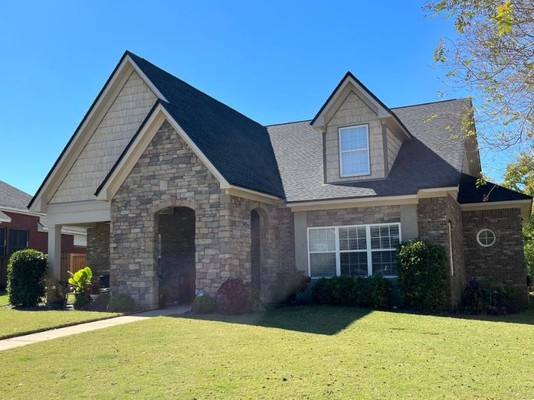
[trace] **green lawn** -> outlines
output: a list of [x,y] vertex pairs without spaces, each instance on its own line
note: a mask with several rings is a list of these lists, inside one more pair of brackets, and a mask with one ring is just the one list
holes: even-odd
[[451,399],[466,398],[530,399],[534,397],[534,316],[532,312],[512,317],[499,317],[500,322],[324,307],[294,307],[249,316],[193,318],[183,317],[161,317],[2,352],[2,399],[31,398],[38,392],[40,398],[83,398],[100,399],[131,398],[208,399],[384,399],[388,398]]
[[48,329],[71,325],[78,323],[92,321],[111,317],[121,314],[113,313],[92,312],[84,311],[61,311],[43,310],[35,311],[17,310],[5,307],[9,303],[7,294],[0,293],[0,339],[3,339],[24,334],[42,331]]

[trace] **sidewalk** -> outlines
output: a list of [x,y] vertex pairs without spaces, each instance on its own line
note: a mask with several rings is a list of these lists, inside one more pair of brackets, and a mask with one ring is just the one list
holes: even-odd
[[158,310],[153,310],[141,313],[125,316],[116,317],[108,319],[85,323],[62,328],[53,329],[37,333],[31,334],[0,340],[0,351],[11,349],[31,344],[91,331],[125,324],[139,321],[155,317],[182,314],[190,310],[190,306],[176,306]]

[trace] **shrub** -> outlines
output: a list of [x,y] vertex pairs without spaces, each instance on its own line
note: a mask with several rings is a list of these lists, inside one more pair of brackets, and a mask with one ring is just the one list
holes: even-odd
[[14,307],[36,307],[45,293],[45,281],[48,265],[46,255],[39,251],[31,249],[26,249],[17,251],[11,255],[7,268],[7,276],[8,284],[7,288],[10,302]]
[[239,278],[229,278],[222,283],[217,292],[217,307],[218,311],[224,314],[243,314],[251,311],[252,305],[252,299],[250,285],[246,284]]
[[115,294],[117,295],[112,295],[110,299],[109,306],[110,311],[116,312],[120,312],[124,313],[133,311],[136,309],[136,305],[134,301],[131,296],[124,294]]
[[518,312],[519,308],[516,299],[516,293],[512,288],[506,287],[501,283],[493,279],[485,288],[474,278],[468,284],[463,293],[462,304],[464,310],[472,314],[480,314],[485,313],[497,315]]
[[318,304],[322,304],[339,306],[348,306],[365,307],[381,309],[387,309],[391,307],[391,282],[380,275],[369,277],[358,277],[338,276],[330,278],[321,278],[313,285],[312,290],[313,301]]
[[446,278],[444,265],[447,259],[446,251],[442,246],[418,239],[414,239],[400,244],[397,256],[399,267],[399,271],[398,280],[400,293],[404,306],[414,309],[424,311],[434,311],[440,309],[445,303]]
[[310,282],[311,278],[295,268],[294,270],[282,271],[278,272],[274,281],[269,288],[269,292],[272,293],[272,299],[275,303],[284,304],[288,304],[295,303],[297,299],[297,294],[304,292],[307,288]]
[[217,303],[215,298],[205,294],[197,295],[194,299],[192,305],[192,311],[199,314],[207,314],[214,313],[217,308]]

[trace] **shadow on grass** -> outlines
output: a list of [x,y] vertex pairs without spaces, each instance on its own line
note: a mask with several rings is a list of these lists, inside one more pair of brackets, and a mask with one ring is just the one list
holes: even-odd
[[228,315],[212,314],[208,315],[186,314],[170,316],[176,318],[188,318],[200,320],[218,321],[229,323],[251,325],[297,331],[307,333],[326,335],[334,335],[347,328],[349,325],[371,313],[373,310],[357,308],[341,307],[317,306],[309,305],[311,306],[298,306],[281,308],[258,313],[239,315]]

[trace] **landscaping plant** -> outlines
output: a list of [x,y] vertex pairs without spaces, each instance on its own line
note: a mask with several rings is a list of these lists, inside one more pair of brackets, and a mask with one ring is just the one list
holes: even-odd
[[70,276],[68,282],[74,290],[75,294],[75,299],[73,305],[75,309],[83,309],[89,304],[91,300],[90,295],[92,292],[92,280],[93,274],[91,269],[88,265],[74,273],[69,272]]
[[312,290],[313,301],[318,304],[342,306],[346,306],[363,307],[379,309],[387,309],[391,308],[391,282],[380,275],[376,275],[369,277],[360,277],[338,276],[330,278],[321,278],[313,285]]
[[192,305],[192,311],[199,314],[210,314],[215,312],[217,308],[217,303],[215,298],[206,294],[198,294],[194,299]]
[[222,283],[217,292],[217,307],[218,311],[224,314],[241,314],[250,312],[252,308],[252,298],[250,285],[245,283],[239,278],[229,278]]
[[28,308],[37,306],[45,294],[45,279],[48,267],[46,254],[32,249],[18,250],[10,256],[7,268],[7,279],[8,283],[7,288],[10,303],[15,307]]
[[418,239],[414,239],[400,244],[397,256],[399,267],[398,281],[400,293],[404,306],[415,310],[426,311],[435,311],[443,307],[445,303],[446,277],[444,266],[447,260],[447,256],[444,248],[439,245]]
[[109,311],[116,312],[121,312],[123,313],[135,311],[136,307],[135,301],[133,300],[131,296],[124,294],[117,294],[111,296],[109,304]]

